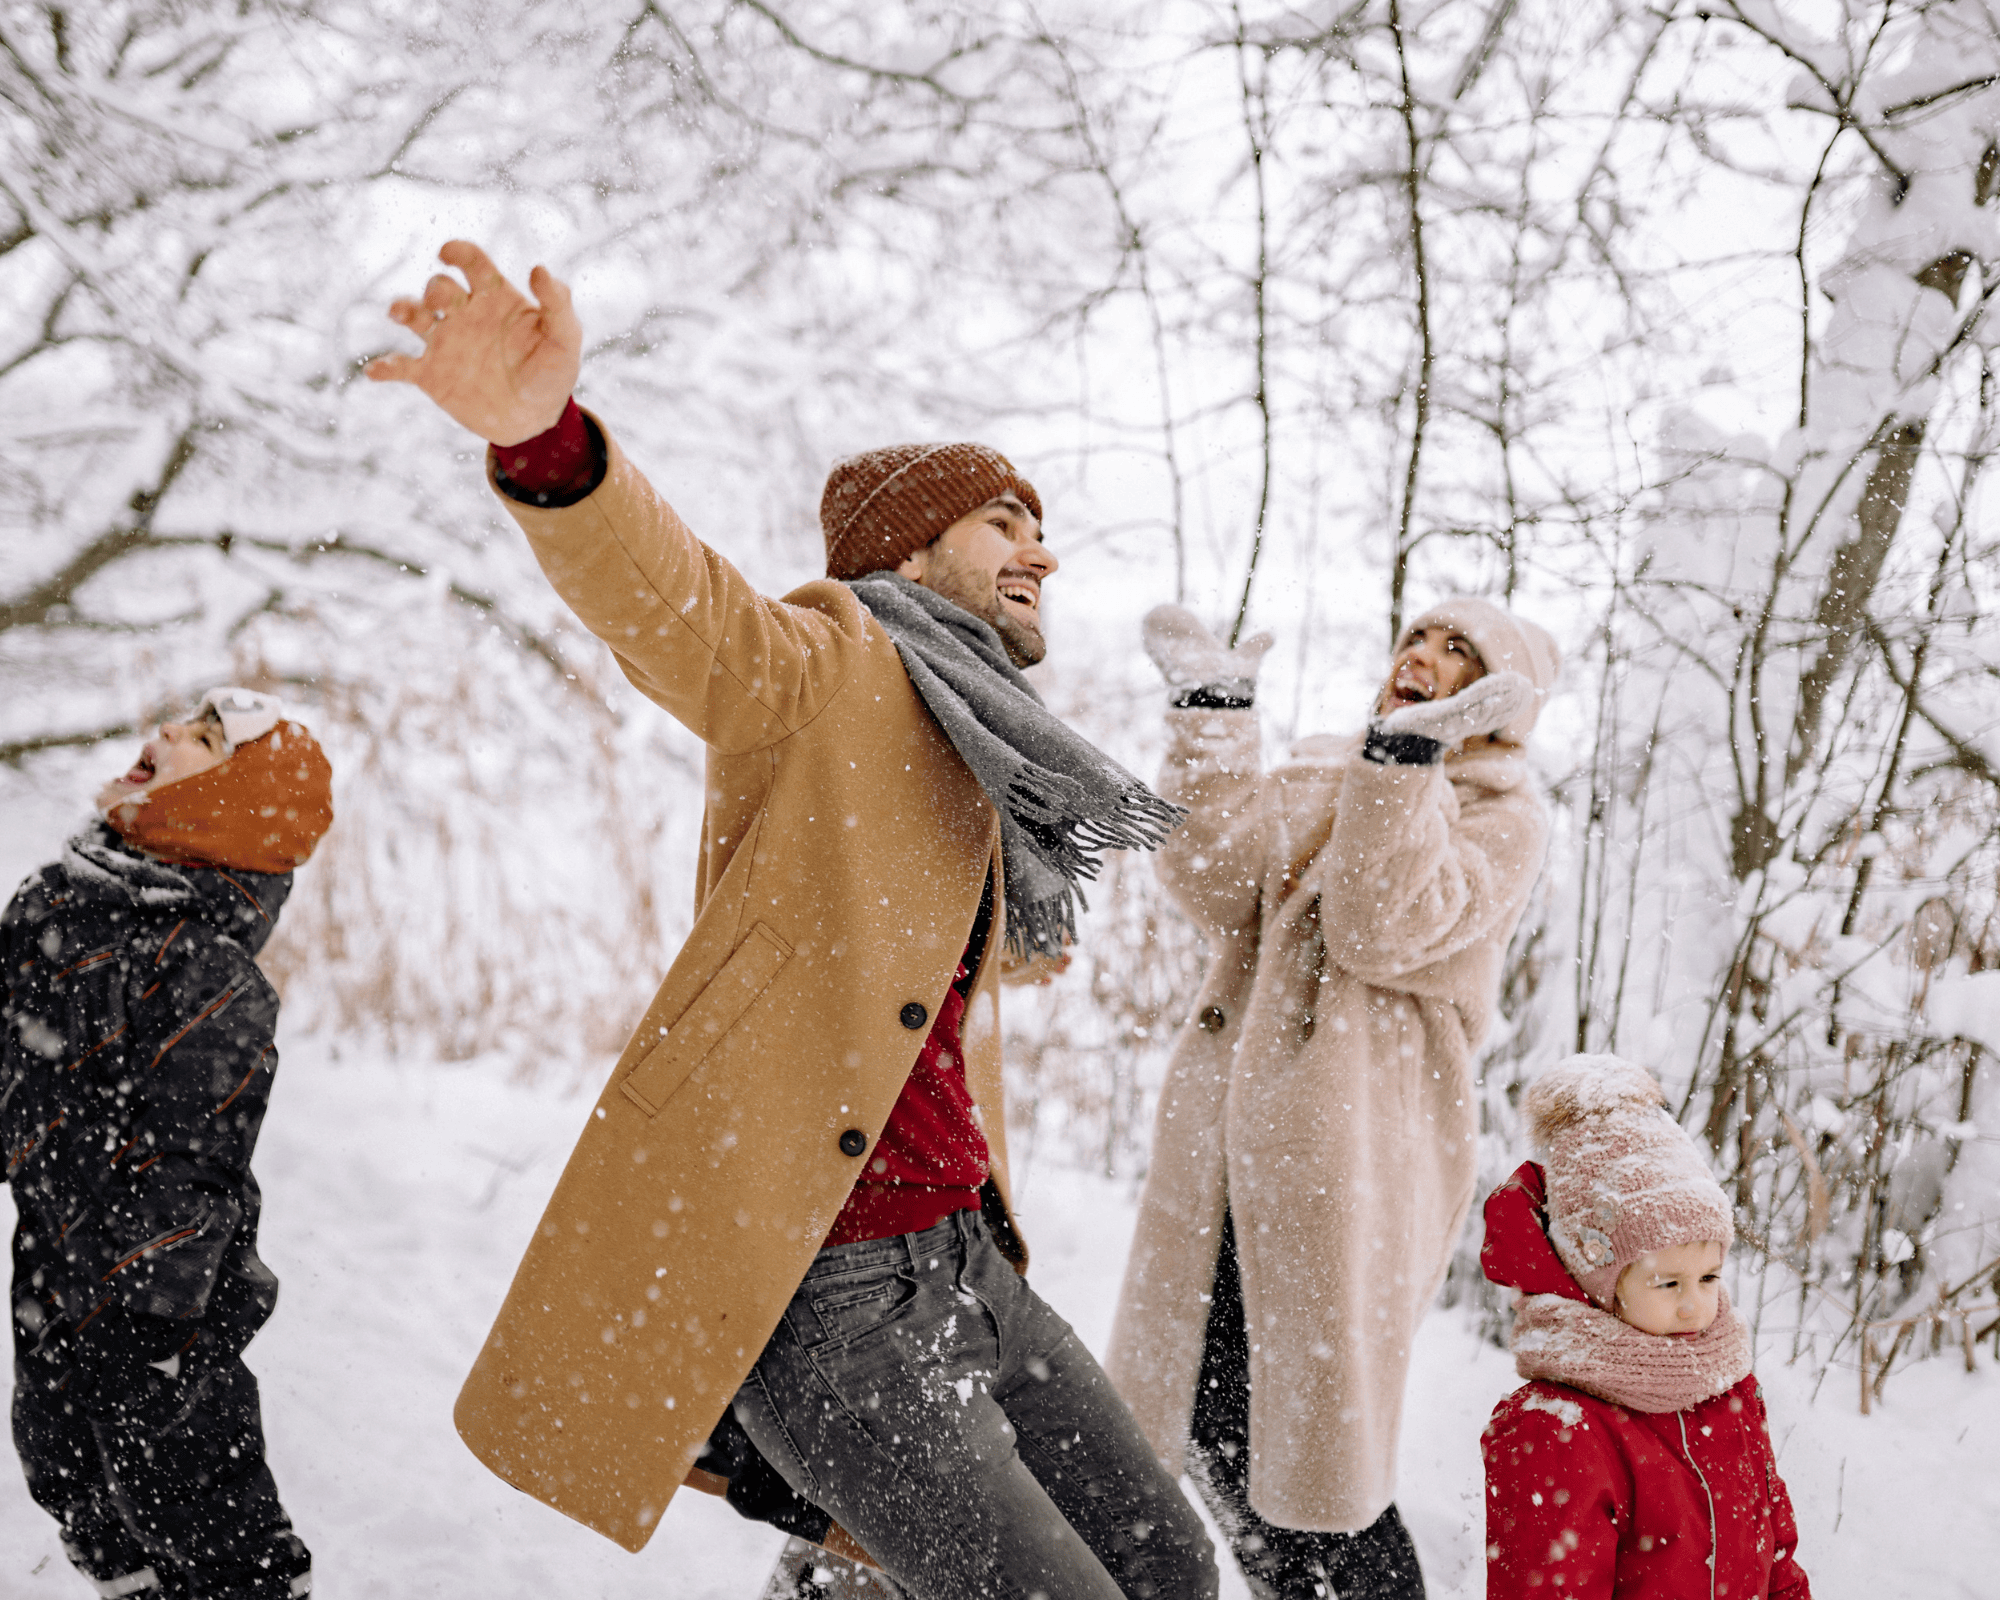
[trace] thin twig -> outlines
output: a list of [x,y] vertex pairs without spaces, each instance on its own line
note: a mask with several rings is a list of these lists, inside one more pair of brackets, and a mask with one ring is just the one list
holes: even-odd
[[1419,358],[1410,449],[1405,472],[1390,575],[1390,642],[1392,650],[1401,636],[1409,559],[1413,546],[1411,531],[1429,410],[1430,388],[1435,358],[1430,317],[1430,291],[1420,195],[1422,152],[1399,0],[1389,0],[1388,23],[1397,58],[1401,93],[1398,107],[1406,138],[1406,159],[1402,176],[1405,189],[1414,267]]
[[1263,84],[1253,96],[1246,56],[1249,49],[1239,4],[1231,6],[1236,19],[1236,58],[1244,129],[1248,140],[1256,204],[1256,266],[1252,282],[1255,327],[1254,346],[1256,383],[1253,401],[1260,415],[1262,467],[1259,498],[1242,593],[1228,640],[1233,648],[1240,639],[1248,617],[1252,588],[1263,547],[1273,478],[1273,427],[1268,380],[1268,326],[1269,221],[1264,162],[1268,132],[1262,106]]

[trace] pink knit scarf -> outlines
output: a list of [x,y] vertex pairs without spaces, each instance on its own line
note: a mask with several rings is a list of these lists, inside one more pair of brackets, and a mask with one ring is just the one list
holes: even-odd
[[1752,1364],[1748,1331],[1734,1313],[1724,1289],[1715,1321],[1701,1335],[1649,1335],[1592,1304],[1551,1294],[1527,1296],[1517,1304],[1511,1343],[1520,1377],[1566,1385],[1642,1413],[1665,1413],[1687,1409],[1732,1387],[1749,1373]]

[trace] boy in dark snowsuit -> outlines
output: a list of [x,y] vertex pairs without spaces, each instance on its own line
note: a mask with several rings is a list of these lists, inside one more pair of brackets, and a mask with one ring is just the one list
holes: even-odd
[[0,1144],[19,1217],[13,1244],[14,1438],[34,1499],[59,1521],[68,1558],[107,1596],[285,1600],[311,1591],[310,1555],[292,1531],[265,1460],[256,1381],[240,1357],[275,1305],[277,1280],[256,1254],[260,1193],[249,1167],[277,1060],[272,1041],[279,999],[254,964],[302,864],[331,821],[328,762],[310,735],[262,695],[221,689],[186,722],[163,724],[129,774],[99,794],[101,817],[20,888],[0,918]]

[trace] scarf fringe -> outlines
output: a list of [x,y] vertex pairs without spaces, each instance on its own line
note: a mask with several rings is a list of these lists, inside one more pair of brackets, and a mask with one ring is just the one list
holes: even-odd
[[1003,858],[1008,876],[1007,947],[1019,956],[1058,955],[1077,935],[1076,911],[1087,908],[1079,886],[1098,877],[1107,849],[1157,849],[1188,812],[1166,801],[1057,718],[1010,660],[992,626],[947,599],[891,573],[873,573],[849,586],[895,644],[919,697],[1000,814]]
[[1079,864],[1078,876],[1094,878],[1101,863],[1092,858],[1108,850],[1157,850],[1187,816],[1187,810],[1143,789],[1125,791],[1117,797],[1117,813],[1107,817],[1052,803],[1051,797],[1017,778],[1008,789],[1009,808],[1023,825],[1036,828],[1037,842],[1053,852],[1072,853]]
[[1081,893],[1072,888],[1052,898],[1028,903],[1010,903],[1007,908],[1007,923],[1004,942],[1007,949],[1021,959],[1029,959],[1039,953],[1058,953],[1077,937],[1076,908],[1084,903]]

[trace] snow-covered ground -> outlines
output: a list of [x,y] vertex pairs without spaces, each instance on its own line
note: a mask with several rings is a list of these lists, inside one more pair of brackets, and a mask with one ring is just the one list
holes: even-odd
[[[263,1252],[285,1283],[278,1313],[250,1355],[263,1381],[271,1454],[283,1495],[315,1553],[318,1593],[330,1600],[474,1599],[752,1600],[782,1541],[700,1494],[681,1494],[649,1548],[634,1557],[501,1484],[476,1463],[451,1430],[450,1403],[586,1109],[586,1097],[553,1081],[523,1087],[496,1067],[399,1063],[337,1055],[323,1040],[290,1042],[257,1161],[267,1200]],[[1941,1360],[1892,1377],[1877,1415],[1859,1418],[1845,1382],[1812,1400],[1809,1376],[1764,1366],[1782,1467],[1800,1512],[1803,1559],[1820,1600],[1991,1595],[2000,1551],[2000,1376],[1984,1356],[1976,1378]],[[1413,1378],[1404,1446],[1401,1505],[1420,1547],[1433,1596],[1479,1594],[1479,1431],[1493,1402],[1514,1384],[1510,1362],[1472,1337],[1459,1314],[1441,1311],[1426,1325]],[[1019,1175],[1038,1288],[1101,1348],[1133,1222],[1130,1186],[1044,1164]],[[90,1593],[63,1560],[53,1530],[10,1471],[0,1478],[0,1596],[16,1600]],[[1241,1582],[1225,1573],[1223,1595],[1242,1600]]]

